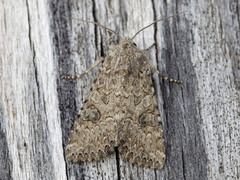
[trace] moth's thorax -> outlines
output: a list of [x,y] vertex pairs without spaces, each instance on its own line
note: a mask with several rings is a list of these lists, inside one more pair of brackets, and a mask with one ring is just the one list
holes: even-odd
[[[125,38],[122,38],[119,44],[111,47],[103,65],[104,67],[105,65],[107,69],[111,67],[112,71],[111,71],[114,75],[119,74],[123,77],[129,76],[129,75],[134,73],[138,73],[138,70],[147,69],[146,60],[144,54],[144,52],[137,48],[136,44],[132,41],[132,39],[128,37],[123,37]],[[136,70],[134,72],[133,68],[134,69]]]

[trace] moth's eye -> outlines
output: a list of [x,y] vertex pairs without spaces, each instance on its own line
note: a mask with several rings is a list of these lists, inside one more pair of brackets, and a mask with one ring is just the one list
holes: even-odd
[[132,43],[136,46],[137,48],[137,44],[136,43]]

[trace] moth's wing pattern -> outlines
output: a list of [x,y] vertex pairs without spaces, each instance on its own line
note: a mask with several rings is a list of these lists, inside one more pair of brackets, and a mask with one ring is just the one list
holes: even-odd
[[102,67],[98,75],[95,80],[93,85],[79,113],[79,118],[75,121],[73,129],[70,134],[69,142],[66,148],[67,158],[75,162],[80,162],[98,160],[113,152],[117,142],[117,136],[116,132],[117,124],[113,117],[114,111],[113,106],[114,98],[110,97],[112,92],[113,84],[110,88],[109,82],[111,80],[108,67],[111,65],[107,63],[111,60],[103,62]]
[[162,169],[165,158],[165,150],[162,123],[157,106],[156,98],[153,87],[151,74],[148,66],[146,58],[141,51],[134,46],[133,43],[127,39],[111,50],[103,63],[100,71],[79,114],[80,116],[76,121],[66,149],[68,159],[76,162],[97,160],[114,151],[114,147],[118,147],[121,155],[127,160],[140,166],[156,169]]
[[155,169],[160,169],[163,167],[165,159],[165,152],[164,137],[161,117],[160,117],[155,94],[153,86],[151,74],[149,70],[148,66],[143,56],[139,55],[139,57],[132,60],[130,66],[135,66],[129,68],[134,70],[128,74],[128,81],[125,82],[126,86],[131,87],[131,92],[128,98],[127,104],[125,104],[126,110],[128,112],[124,118],[119,125],[119,151],[123,156],[127,160],[139,166]]

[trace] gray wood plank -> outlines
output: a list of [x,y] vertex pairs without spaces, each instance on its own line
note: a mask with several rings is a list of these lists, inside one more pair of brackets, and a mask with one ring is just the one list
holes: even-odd
[[[8,158],[6,162],[10,167],[9,176],[13,179],[62,179],[66,178],[65,164],[63,155],[61,127],[58,104],[56,76],[56,61],[53,57],[53,53],[52,42],[50,32],[48,8],[46,1],[1,1],[1,13],[0,17],[1,25],[1,54],[1,83],[0,90],[1,94],[2,116],[1,125],[4,124],[3,128],[4,135],[7,142]],[[5,179],[2,173],[0,179]]]
[[[240,179],[240,126],[239,99],[240,79],[239,1],[159,1],[131,0],[121,1],[55,1],[0,1],[0,12],[0,107],[0,179],[162,179],[204,179]],[[114,154],[97,163],[93,162],[74,164],[66,160],[64,151],[70,131],[85,98],[97,74],[99,67],[79,80],[75,81],[64,81],[59,78],[64,75],[72,75],[81,73],[91,66],[98,57],[106,55],[109,45],[109,33],[92,25],[73,20],[69,16],[96,21],[114,30],[124,36],[131,36],[139,29],[156,19],[186,10],[189,12],[157,24],[145,30],[136,37],[135,41],[139,48],[144,49],[156,43],[158,48],[150,50],[149,57],[163,74],[175,79],[180,79],[184,81],[183,85],[171,84],[154,75],[153,77],[158,99],[159,109],[163,117],[167,160],[162,170],[153,170],[137,167],[123,160],[121,156]],[[119,40],[113,35],[114,41]]]

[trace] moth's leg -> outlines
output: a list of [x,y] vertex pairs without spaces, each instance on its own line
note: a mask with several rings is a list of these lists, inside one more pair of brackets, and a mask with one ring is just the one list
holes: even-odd
[[109,43],[110,45],[114,45],[114,41],[112,37],[109,38]]
[[184,82],[182,81],[176,80],[169,78],[166,76],[162,75],[152,63],[151,59],[150,61],[145,55],[146,59],[146,60],[150,67],[154,74],[155,73],[159,74],[159,76],[161,76],[164,80],[168,80],[170,82],[179,83],[180,84]]
[[142,50],[146,53],[147,52],[157,44],[155,43],[154,42],[151,46],[145,49]]
[[96,61],[94,63],[91,68],[90,68],[83,73],[75,76],[65,76],[61,78],[63,79],[75,79],[80,78],[84,75],[88,73],[93,70],[96,66],[104,60],[104,58],[102,57],[100,58]]

